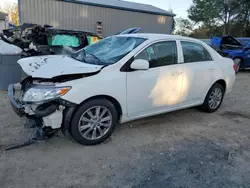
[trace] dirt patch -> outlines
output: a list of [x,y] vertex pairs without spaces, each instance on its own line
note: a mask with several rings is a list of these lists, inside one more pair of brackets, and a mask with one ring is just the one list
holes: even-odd
[[240,117],[241,118],[250,119],[250,114],[245,113],[243,112],[239,112],[227,111],[223,113],[222,112],[221,116],[229,118],[239,118]]
[[134,160],[128,163],[122,164],[122,168],[116,170],[116,174],[105,180],[106,183],[102,182],[104,186],[108,181],[110,186],[106,186],[107,188],[116,187],[151,188],[160,188],[164,187],[173,188],[180,187],[201,188],[238,188],[240,187],[245,188],[250,187],[250,179],[247,175],[243,178],[238,174],[246,169],[245,174],[250,173],[250,162],[247,162],[248,158],[242,154],[240,150],[236,150],[232,148],[223,147],[222,145],[208,140],[201,141],[189,141],[181,143],[177,143],[176,145],[172,146],[171,150],[160,151],[156,148],[161,148],[156,145],[152,146],[150,150],[143,151],[142,156],[139,160]]

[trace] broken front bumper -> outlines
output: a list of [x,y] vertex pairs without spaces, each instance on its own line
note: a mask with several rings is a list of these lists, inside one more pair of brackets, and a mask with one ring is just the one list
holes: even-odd
[[9,85],[8,90],[8,94],[10,102],[12,108],[16,113],[18,115],[21,117],[25,116],[25,110],[22,103],[19,100],[15,99],[14,86],[14,84],[10,84],[12,85]]
[[[70,121],[74,111],[76,108],[76,104],[60,99],[56,99],[56,100],[44,103],[38,104],[33,103],[29,104],[25,103],[21,101],[15,97],[15,89],[14,84],[10,84],[8,88],[8,94],[11,106],[18,116],[22,117],[26,116],[25,117],[30,120],[37,122],[41,122],[43,127],[49,127],[53,129],[57,129],[61,128],[65,131],[69,126]],[[37,125],[40,126],[42,125]]]

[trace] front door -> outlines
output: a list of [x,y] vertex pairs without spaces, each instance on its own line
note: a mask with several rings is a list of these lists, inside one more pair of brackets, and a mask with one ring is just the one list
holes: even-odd
[[127,98],[128,116],[131,117],[142,116],[147,114],[158,113],[165,111],[169,109],[177,107],[179,103],[182,85],[182,65],[178,63],[178,54],[176,45],[176,41],[166,41],[154,43],[147,47],[137,55],[136,55],[135,59],[143,59],[149,61],[150,66],[148,70],[143,71],[131,71],[127,73]]

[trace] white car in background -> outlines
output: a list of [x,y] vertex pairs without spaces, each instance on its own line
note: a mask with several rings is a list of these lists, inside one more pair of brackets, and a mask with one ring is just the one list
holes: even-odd
[[208,112],[215,112],[221,105],[224,95],[231,91],[235,80],[234,64],[232,60],[221,56],[213,49],[205,43],[199,40],[180,36],[155,34],[129,34],[109,37],[83,49],[70,56],[48,56],[32,57],[19,60],[22,69],[29,76],[19,84],[9,85],[9,96],[13,109],[21,116],[25,116],[44,132],[45,136],[54,130],[60,129],[64,131],[68,130],[76,141],[85,145],[92,145],[101,143],[111,135],[117,124],[159,114],[196,106],[200,106]]

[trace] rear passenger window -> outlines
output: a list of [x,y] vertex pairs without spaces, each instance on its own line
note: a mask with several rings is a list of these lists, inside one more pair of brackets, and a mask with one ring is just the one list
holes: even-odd
[[166,42],[161,42],[153,44],[145,49],[140,54],[135,57],[135,59],[143,59],[149,61],[150,67],[151,68],[152,68],[169,65],[177,64],[177,51],[176,42],[174,41],[168,41]]
[[207,61],[211,61],[212,59],[210,55],[206,49],[201,45],[196,43],[190,42],[186,42],[182,41],[181,43],[183,51],[184,61],[184,63],[196,62]]

